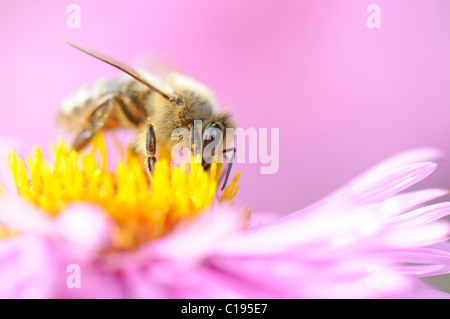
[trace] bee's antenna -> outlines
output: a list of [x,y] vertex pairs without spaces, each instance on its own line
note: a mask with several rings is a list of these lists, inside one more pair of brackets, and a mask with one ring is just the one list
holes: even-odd
[[92,50],[79,45],[64,41],[67,44],[87,54],[100,60],[117,68],[126,73],[152,90],[157,93],[170,102],[179,104],[179,100],[177,96],[170,95],[160,90],[151,84],[141,76],[138,72],[131,68],[111,58],[99,53]]

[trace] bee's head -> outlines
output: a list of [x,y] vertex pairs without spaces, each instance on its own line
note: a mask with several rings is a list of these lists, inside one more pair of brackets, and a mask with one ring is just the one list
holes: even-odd
[[[209,170],[214,160],[218,160],[226,158],[226,153],[232,152],[231,158],[228,162],[226,172],[221,176],[221,180],[224,176],[224,182],[222,188],[224,190],[228,180],[236,151],[236,147],[226,147],[234,140],[234,136],[227,136],[227,129],[234,127],[234,123],[231,120],[229,115],[225,113],[218,114],[220,115],[208,119],[202,127],[202,165],[205,170]],[[193,129],[194,134],[190,136],[194,141],[199,138],[199,133],[195,133]],[[193,142],[194,148],[194,155],[195,151],[196,143]]]
[[195,120],[193,125],[190,130],[191,144],[191,150],[194,155],[200,154],[202,157],[202,164],[205,169],[209,169],[210,165],[214,161],[215,156],[222,157],[227,145],[231,143],[231,137],[227,140],[226,133],[227,135],[227,128],[233,127],[234,125],[230,119],[230,116],[226,113],[219,113],[221,114],[202,120]]

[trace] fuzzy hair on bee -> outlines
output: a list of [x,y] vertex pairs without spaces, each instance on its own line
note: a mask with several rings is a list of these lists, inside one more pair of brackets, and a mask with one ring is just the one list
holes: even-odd
[[[86,147],[95,135],[101,132],[121,128],[134,129],[137,133],[132,148],[137,152],[145,155],[145,167],[149,174],[153,174],[156,157],[156,147],[159,147],[159,156],[171,157],[171,151],[178,143],[187,142],[173,137],[177,129],[184,129],[190,132],[191,152],[196,153],[199,139],[203,140],[201,146],[202,150],[216,138],[210,133],[211,129],[219,130],[222,140],[219,144],[221,155],[233,151],[232,159],[228,166],[223,187],[226,185],[236,150],[235,148],[226,148],[231,141],[226,139],[227,128],[234,128],[235,124],[229,113],[220,109],[212,91],[192,78],[179,73],[170,73],[164,79],[142,70],[137,71],[111,58],[87,48],[71,43],[65,42],[73,47],[121,70],[126,74],[110,80],[100,79],[91,86],[85,86],[81,88],[74,94],[64,99],[58,118],[59,126],[75,135],[72,146],[75,150],[79,151]],[[205,169],[209,168],[210,162],[203,159],[202,164]],[[201,128],[197,128],[194,124],[201,121]],[[202,131],[195,133],[195,129]]]

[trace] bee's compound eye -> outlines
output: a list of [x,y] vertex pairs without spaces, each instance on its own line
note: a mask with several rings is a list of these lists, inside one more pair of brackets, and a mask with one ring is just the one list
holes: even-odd
[[221,126],[220,122],[216,121],[210,121],[212,122],[208,122],[203,129],[203,140],[214,140],[218,134],[221,134]]

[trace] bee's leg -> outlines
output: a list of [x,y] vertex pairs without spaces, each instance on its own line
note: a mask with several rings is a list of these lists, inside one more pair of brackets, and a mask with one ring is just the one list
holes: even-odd
[[146,127],[146,141],[145,166],[147,169],[149,174],[153,175],[155,163],[156,163],[156,159],[155,155],[156,149],[156,137],[155,133],[154,126],[152,123],[148,123]]
[[225,176],[225,179],[223,185],[221,189],[223,191],[225,188],[227,184],[231,170],[232,166],[234,162],[236,151],[236,147],[233,148],[225,149],[225,153],[232,151],[233,153],[230,161],[227,166],[227,169],[225,175],[222,175],[222,176],[218,184],[220,184],[221,181],[223,176]]
[[79,151],[85,147],[90,141],[95,134],[95,132],[90,129],[84,129],[78,134],[72,143],[72,148],[77,151]]
[[74,140],[72,144],[72,148],[78,151],[84,148],[90,141],[97,132],[104,126],[105,122],[111,114],[114,107],[114,102],[115,96],[107,96],[91,114],[89,121],[89,126],[81,131]]

